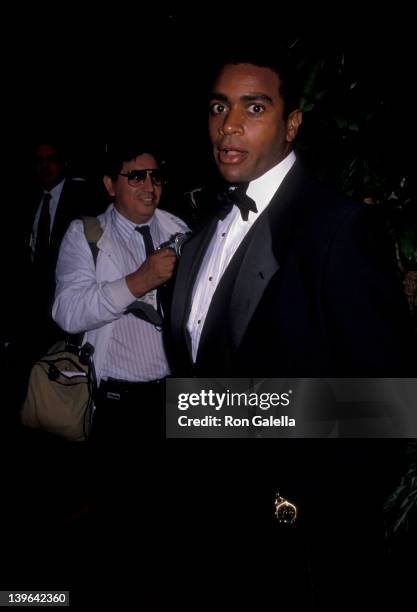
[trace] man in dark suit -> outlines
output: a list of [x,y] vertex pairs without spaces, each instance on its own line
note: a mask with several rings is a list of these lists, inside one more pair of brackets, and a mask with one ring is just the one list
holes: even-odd
[[[177,375],[205,377],[300,377],[405,376],[405,339],[409,330],[404,300],[378,224],[368,207],[358,205],[312,181],[291,150],[303,117],[285,64],[271,64],[270,59],[245,57],[224,64],[216,78],[210,100],[209,129],[215,161],[225,183],[217,213],[201,232],[187,243],[178,270],[172,308],[172,330],[177,349]],[[362,591],[362,602],[375,603],[381,593],[382,565],[382,510],[381,474],[391,473],[379,459],[388,452],[382,441],[336,440],[218,440],[218,446],[192,439],[182,458],[180,441],[170,440],[174,514],[171,529],[183,534],[187,528],[198,536],[181,541],[184,558],[190,557],[203,574],[209,552],[217,551],[218,567],[210,593],[218,593],[220,581],[226,583],[231,601],[239,595],[266,610],[266,602],[305,604],[310,609],[342,609],[342,601],[352,603]],[[273,517],[271,501],[274,489],[300,506],[300,520],[281,529]]]
[[173,332],[181,352],[181,369],[202,376],[385,376],[403,375],[403,342],[408,323],[389,248],[385,249],[375,210],[354,203],[311,180],[291,150],[302,119],[302,112],[292,105],[297,99],[286,95],[279,76],[271,68],[241,63],[224,67],[216,82],[210,105],[210,134],[216,164],[227,185],[253,200],[258,212],[250,211],[246,222],[235,205],[225,217],[224,209],[186,246],[178,271],[172,318]]
[[30,226],[29,255],[31,262],[30,267],[32,279],[32,296],[37,298],[32,305],[34,315],[31,320],[37,321],[38,338],[36,350],[41,354],[62,334],[51,318],[51,308],[55,290],[55,268],[62,239],[71,221],[81,215],[94,215],[100,212],[99,192],[96,193],[92,186],[86,180],[70,178],[67,174],[67,160],[63,147],[56,143],[47,142],[36,145],[36,172],[38,180],[38,187],[33,197],[33,205],[30,216]]

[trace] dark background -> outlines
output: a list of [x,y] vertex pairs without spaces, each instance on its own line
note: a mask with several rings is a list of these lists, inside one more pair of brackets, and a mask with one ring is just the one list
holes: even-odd
[[[339,6],[336,13],[306,15],[301,7],[234,6],[229,12],[214,4],[185,11],[153,10],[139,6],[98,6],[93,15],[85,15],[85,7],[19,8],[16,15],[5,18],[1,55],[1,106],[3,191],[2,242],[5,252],[19,230],[18,219],[25,206],[24,196],[33,179],[30,151],[37,139],[66,139],[70,148],[73,174],[99,180],[105,144],[116,138],[139,134],[146,128],[166,151],[173,191],[179,194],[206,181],[212,169],[207,139],[206,84],[213,54],[238,42],[256,46],[259,37],[268,40],[272,53],[279,42],[301,38],[301,50],[312,67],[320,57],[326,59],[321,82],[331,92],[322,99],[322,109],[306,113],[302,134],[306,162],[326,179],[337,182],[340,163],[355,148],[378,157],[378,169],[395,177],[414,172],[414,110],[413,106],[414,40],[411,17],[395,5],[387,15],[379,11],[368,18],[349,5]],[[54,505],[68,503],[66,492],[71,476],[57,466],[60,451],[33,459],[28,448],[10,448],[5,437],[1,458],[6,492],[20,490],[16,501],[3,496],[2,534],[9,533],[12,564],[4,554],[5,575],[1,587],[50,588],[51,583],[68,588],[73,580],[82,584],[106,543],[117,541],[117,556],[108,552],[110,564],[125,567],[132,543],[140,549],[136,532],[144,527],[131,519],[132,535],[118,530],[135,497],[141,495],[141,478],[162,458],[151,456],[149,466],[113,464],[109,469],[112,486],[105,501],[115,513],[102,513],[106,519],[72,523],[63,541],[56,538],[50,518],[54,513]],[[361,138],[336,138],[337,131],[325,119],[325,115],[354,116],[369,106],[378,116]],[[359,80],[362,88],[354,99],[346,98],[346,90],[337,75],[342,53],[351,82]],[[401,586],[411,583],[411,570],[401,549],[391,566],[406,574]],[[394,485],[400,454],[393,452],[390,479]],[[3,300],[13,304],[13,295],[6,284]],[[88,492],[95,475],[85,474],[86,488]],[[4,266],[13,273],[13,262],[3,256]],[[45,550],[35,551],[45,531]],[[40,473],[44,475],[45,486],[38,487]],[[54,500],[53,492],[59,488],[63,492]],[[377,472],[375,479],[384,479],[385,475]],[[63,569],[53,562],[55,554]],[[30,532],[25,546],[22,538]],[[159,529],[150,536],[160,537]],[[123,482],[123,490],[114,483]],[[132,589],[133,575],[127,588]]]
[[[56,12],[25,11],[25,21],[17,17],[5,26],[12,35],[7,43],[3,43],[3,128],[6,135],[8,170],[22,180],[21,168],[29,164],[28,152],[33,141],[49,136],[67,140],[71,148],[74,172],[89,176],[101,176],[100,160],[105,144],[113,139],[141,133],[145,129],[164,147],[176,185],[180,190],[193,187],[204,180],[211,165],[206,133],[206,92],[208,75],[216,54],[237,44],[255,48],[260,41],[274,52],[278,45],[298,41],[298,55],[306,61],[306,75],[320,57],[326,62],[316,87],[331,91],[323,98],[321,112],[306,113],[302,134],[307,148],[306,160],[328,169],[326,178],[332,179],[339,169],[334,166],[334,134],[322,120],[325,113],[354,118],[365,107],[379,114],[366,134],[366,142],[353,142],[372,152],[378,151],[385,168],[408,169],[412,131],[413,33],[406,13],[376,14],[368,18],[346,7],[335,13],[305,15],[303,9],[277,9],[272,16],[265,6],[235,11],[203,6],[182,11],[133,7],[99,11],[92,17],[79,10]],[[336,61],[343,65],[344,76],[360,83],[355,97],[349,100],[339,79]],[[337,159],[344,154],[337,151]]]

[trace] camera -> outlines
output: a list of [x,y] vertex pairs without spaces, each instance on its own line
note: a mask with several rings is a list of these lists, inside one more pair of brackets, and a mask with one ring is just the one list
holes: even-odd
[[165,248],[169,248],[173,249],[175,253],[177,258],[181,257],[183,245],[190,239],[192,235],[191,231],[183,233],[177,232],[179,233],[174,234],[165,242],[159,245],[156,251],[159,251]]

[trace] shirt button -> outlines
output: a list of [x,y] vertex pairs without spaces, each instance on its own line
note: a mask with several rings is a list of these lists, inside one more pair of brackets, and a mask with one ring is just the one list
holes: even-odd
[[201,319],[197,321],[198,324],[202,323],[201,322]]
[[213,278],[211,275],[208,279],[210,281],[212,281],[212,277]]
[[224,232],[224,234],[223,232],[221,236],[224,237],[226,236],[226,232]]

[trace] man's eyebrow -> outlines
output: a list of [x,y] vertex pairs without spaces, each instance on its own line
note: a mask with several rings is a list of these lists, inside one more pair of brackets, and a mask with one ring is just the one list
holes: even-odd
[[210,95],[209,99],[211,100],[213,99],[220,100],[226,102],[228,99],[226,95],[218,92],[212,92]]
[[240,97],[241,100],[246,101],[252,101],[261,100],[267,102],[271,104],[273,103],[273,101],[271,97],[264,93],[263,93],[254,92],[249,94],[245,94]]
[[[271,97],[264,93],[258,92],[251,92],[253,93],[244,94],[240,96],[240,100],[245,101],[252,101],[261,100],[270,104],[273,104],[273,101]],[[217,100],[221,101],[226,102],[228,101],[228,97],[224,94],[217,92],[212,92],[209,100]]]

